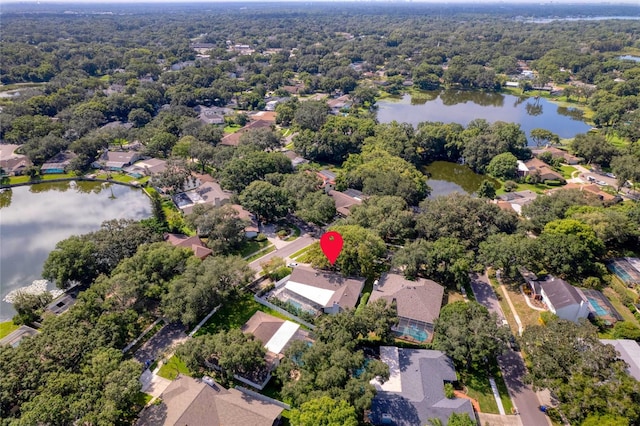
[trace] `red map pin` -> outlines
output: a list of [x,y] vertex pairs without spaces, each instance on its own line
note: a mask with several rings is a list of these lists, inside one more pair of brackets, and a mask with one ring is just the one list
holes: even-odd
[[332,266],[334,264],[340,254],[343,247],[343,238],[339,233],[334,231],[330,231],[322,235],[320,239],[320,246],[323,252],[328,259]]

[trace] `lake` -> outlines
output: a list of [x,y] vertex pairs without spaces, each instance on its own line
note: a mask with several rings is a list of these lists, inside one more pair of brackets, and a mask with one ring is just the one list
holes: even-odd
[[428,183],[432,190],[429,198],[451,194],[455,192],[473,194],[478,190],[483,180],[487,179],[494,182],[494,186],[498,187],[498,182],[488,176],[481,175],[474,172],[467,166],[444,161],[435,161],[424,167],[422,171],[429,176]]
[[418,123],[427,121],[448,123],[455,122],[465,126],[472,120],[482,118],[490,122],[501,121],[519,123],[528,137],[530,131],[535,128],[544,128],[557,134],[562,138],[573,138],[576,134],[588,132],[591,127],[583,121],[583,112],[576,108],[561,107],[544,98],[537,99],[497,93],[488,93],[476,91],[450,90],[429,92],[421,92],[417,96],[405,95],[398,99],[385,99],[377,102],[378,109],[377,116],[381,124],[393,121],[412,123],[415,127]]
[[13,188],[0,194],[0,322],[8,320],[15,314],[12,305],[1,300],[12,290],[29,285],[36,279],[40,279],[43,265],[50,251],[54,249],[57,242],[70,236],[87,233],[98,229],[103,221],[110,219],[139,219],[149,217],[151,213],[149,198],[140,190],[120,185],[93,182],[61,183],[44,183]]

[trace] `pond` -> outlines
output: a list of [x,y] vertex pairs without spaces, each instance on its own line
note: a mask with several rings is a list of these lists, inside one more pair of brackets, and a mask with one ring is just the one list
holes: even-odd
[[111,219],[139,219],[149,217],[151,211],[149,199],[141,190],[119,185],[103,184],[96,182],[60,182],[58,183],[44,183],[28,186],[16,187],[0,193],[0,322],[10,319],[15,313],[13,306],[3,300],[8,293],[15,289],[27,286],[41,277],[42,267],[50,251],[54,249],[57,242],[70,236],[87,233],[98,229],[103,221]]
[[446,195],[456,192],[471,194],[475,193],[479,188],[483,180],[489,180],[493,182],[497,190],[499,183],[490,177],[481,175],[474,172],[467,166],[445,161],[435,161],[425,167],[421,170],[429,176],[428,183],[432,190],[429,198]]
[[636,62],[640,62],[640,58],[639,56],[629,55],[626,55],[622,56],[617,57],[621,60],[628,60]]
[[490,122],[501,121],[519,123],[528,137],[530,131],[535,128],[544,128],[557,134],[562,138],[571,138],[580,133],[586,133],[592,127],[584,122],[582,110],[575,108],[562,107],[544,98],[537,99],[497,93],[488,93],[476,91],[450,90],[429,92],[421,92],[417,96],[405,95],[398,99],[386,99],[378,101],[377,117],[382,124],[394,121],[412,123],[415,127],[418,123],[427,121],[448,123],[455,122],[465,126],[474,119],[485,119]]

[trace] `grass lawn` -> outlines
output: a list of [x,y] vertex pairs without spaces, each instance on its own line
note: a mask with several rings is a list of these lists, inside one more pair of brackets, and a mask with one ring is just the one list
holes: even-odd
[[637,320],[631,311],[622,303],[618,294],[611,288],[608,287],[603,290],[603,294],[609,299],[614,307],[620,314],[625,320],[637,326],[640,326]]
[[487,373],[484,371],[465,371],[460,373],[460,377],[462,382],[466,388],[468,396],[477,400],[480,405],[481,412],[499,414],[497,405],[490,386]]
[[252,294],[248,293],[242,293],[239,299],[223,305],[203,326],[196,334],[196,336],[206,334],[213,334],[223,330],[228,330],[234,328],[239,328],[246,323],[256,311],[260,310],[273,316],[284,319],[289,319],[289,318],[265,306],[261,305],[254,300]]
[[[557,188],[560,186],[552,186],[540,183],[536,184],[518,183],[517,188],[510,192],[524,191],[522,190],[530,190],[539,194],[545,193],[544,191],[555,188]],[[500,188],[496,190],[496,195],[502,195],[506,193],[504,189],[504,183]]]
[[138,393],[134,402],[135,405],[142,407],[146,406],[153,398],[153,396],[149,394],[142,392],[138,392]]
[[448,304],[453,303],[459,301],[464,301],[464,299],[463,295],[459,291],[448,289],[446,289],[445,291],[446,303],[444,304]]
[[244,258],[270,245],[270,241],[266,240],[260,242],[253,240],[247,240],[243,245],[241,249],[235,253],[239,255]]
[[576,168],[569,165],[563,165],[560,167],[562,175],[565,179],[569,179],[572,178],[572,173],[577,170]]
[[242,128],[242,126],[235,124],[231,124],[233,125],[229,125],[225,126],[223,130],[225,134],[229,134],[237,132],[238,130]]
[[264,250],[256,253],[249,257],[245,259],[247,262],[251,262],[260,258],[276,250],[275,246],[272,245],[270,246]]
[[0,339],[3,338],[18,328],[20,326],[15,324],[11,321],[6,321],[8,322],[4,322],[0,323]]
[[190,376],[191,373],[184,363],[174,354],[160,369],[157,374],[161,377],[171,380],[175,379],[179,373],[181,374]]
[[309,245],[309,246],[303,248],[295,252],[289,256],[291,259],[295,259],[296,260],[308,251],[312,246],[313,245]]
[[506,413],[508,414],[512,413],[513,405],[503,378],[502,373],[495,363],[492,367],[492,374],[495,380],[500,396],[501,401]]

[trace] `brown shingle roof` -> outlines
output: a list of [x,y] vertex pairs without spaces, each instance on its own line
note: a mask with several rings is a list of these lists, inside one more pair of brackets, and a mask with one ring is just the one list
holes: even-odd
[[355,205],[358,205],[362,203],[362,200],[357,198],[352,197],[342,192],[331,190],[328,194],[333,198],[335,203],[337,212],[343,216],[349,216],[351,208]]
[[281,407],[258,399],[234,389],[227,390],[218,384],[213,387],[201,381],[185,376],[180,376],[169,385],[161,395],[161,404],[148,406],[142,413],[137,425],[142,426],[160,425],[191,426],[197,425],[220,426],[272,426],[283,410]]
[[239,144],[241,135],[251,130],[271,127],[272,123],[268,121],[259,119],[251,122],[245,126],[234,133],[228,135],[222,138],[220,145],[236,146]]
[[169,233],[165,235],[165,240],[170,243],[174,246],[189,248],[193,250],[196,257],[203,259],[212,254],[212,250],[206,247],[200,239],[199,237],[195,236],[190,237],[182,234],[173,234]]
[[416,281],[410,281],[397,274],[387,273],[380,278],[379,283],[372,292],[369,301],[372,302],[379,299],[383,299],[390,303],[394,300],[396,300],[398,316],[403,318],[412,319],[432,324],[439,315],[444,293],[444,287],[433,281],[421,278]]

